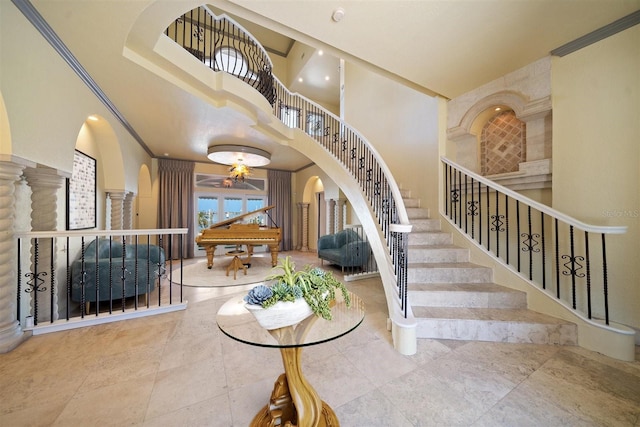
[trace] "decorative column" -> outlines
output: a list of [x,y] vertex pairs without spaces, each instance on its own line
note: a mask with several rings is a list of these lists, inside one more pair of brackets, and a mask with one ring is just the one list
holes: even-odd
[[133,202],[135,194],[132,192],[127,192],[124,199],[123,208],[123,229],[128,230],[132,230],[133,221],[133,217],[132,215],[133,211]]
[[123,230],[123,202],[125,198],[125,191],[111,191],[107,193],[111,203],[111,221],[110,230]]
[[[31,299],[32,313],[38,316],[37,322],[58,320],[58,280],[50,266],[56,266],[56,250],[54,241],[50,239],[38,239],[38,246],[31,246],[31,272],[39,274],[32,281]],[[64,178],[54,169],[44,168],[27,168],[24,173],[28,184],[31,188],[31,231],[57,231],[57,191],[64,185]]]
[[326,204],[327,208],[327,215],[326,234],[334,234],[335,232],[335,200],[331,199],[330,198]]
[[302,245],[300,251],[305,252],[309,251],[308,243],[309,233],[308,225],[309,227],[309,203],[301,203],[302,211]]
[[16,208],[15,193],[15,182],[19,180],[24,167],[11,162],[0,161],[0,206],[0,221],[2,228],[0,235],[0,295],[3,295],[0,299],[0,353],[6,353],[19,345],[25,337],[17,318],[17,299],[16,278],[17,251],[14,233]]
[[337,199],[336,207],[337,205],[336,214],[336,232],[341,231],[344,229],[345,221],[345,213],[346,199],[342,198],[338,198],[340,199]]
[[297,205],[297,237],[296,250],[300,250],[302,246],[303,223],[302,212],[302,204],[303,203],[299,202],[295,205]]

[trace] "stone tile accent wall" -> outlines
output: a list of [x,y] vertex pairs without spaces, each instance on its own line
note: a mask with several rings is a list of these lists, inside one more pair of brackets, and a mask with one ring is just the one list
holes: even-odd
[[520,163],[526,161],[525,157],[526,153],[526,127],[525,123],[517,119],[513,111],[508,111],[499,114],[487,122],[483,128],[481,138],[480,149],[481,175],[485,176],[517,171]]

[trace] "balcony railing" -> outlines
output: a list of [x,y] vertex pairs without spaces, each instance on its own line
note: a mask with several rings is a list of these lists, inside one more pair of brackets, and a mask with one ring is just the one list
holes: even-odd
[[627,227],[609,227],[588,225],[486,179],[442,157],[444,192],[444,212],[449,221],[485,250],[530,282],[562,302],[584,318],[609,325],[609,280],[606,243],[606,236],[625,233]]
[[31,232],[17,233],[17,299],[16,303],[17,317],[24,329],[31,329],[36,333],[42,330],[58,330],[175,310],[185,308],[183,297],[182,277],[173,277],[171,264],[183,264],[183,254],[168,253],[175,239],[182,241],[187,229],[166,229],[159,230],[78,231],[58,232]]
[[272,70],[272,63],[266,51],[243,27],[226,17],[217,17],[205,6],[201,6],[186,13],[179,17],[165,30],[165,34],[205,64],[215,71],[223,71],[233,75],[256,89],[272,104],[274,103],[274,94]]
[[289,127],[301,129],[314,139],[343,165],[358,183],[370,205],[383,235],[395,269],[398,296],[406,318],[408,309],[406,298],[407,240],[402,236],[405,232],[396,232],[392,230],[394,224],[408,224],[408,219],[400,193],[391,173],[378,153],[364,137],[338,117],[312,101],[296,93],[292,93],[273,75],[271,62],[266,52],[250,33],[226,16],[217,17],[204,5],[179,17],[166,29],[165,34],[215,71],[222,71],[231,74],[256,88],[273,107],[273,114]]

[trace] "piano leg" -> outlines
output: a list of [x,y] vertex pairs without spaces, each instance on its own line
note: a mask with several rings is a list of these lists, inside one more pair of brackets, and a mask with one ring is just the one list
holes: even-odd
[[269,245],[269,247],[271,255],[272,263],[272,267],[274,267],[277,265],[278,259],[278,249],[279,249],[277,244],[273,245]]
[[216,250],[216,245],[208,245],[207,247],[206,245],[207,265],[207,269],[211,269],[213,265],[214,256],[215,248]]

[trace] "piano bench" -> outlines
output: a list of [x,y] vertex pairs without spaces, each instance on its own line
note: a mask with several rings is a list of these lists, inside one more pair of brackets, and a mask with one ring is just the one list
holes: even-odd
[[234,277],[236,281],[237,273],[241,268],[246,276],[247,272],[247,267],[240,258],[241,255],[247,254],[247,252],[242,250],[236,250],[238,249],[226,252],[226,256],[234,256],[231,262],[228,266],[226,270],[226,276],[229,276],[229,272],[233,269]]

